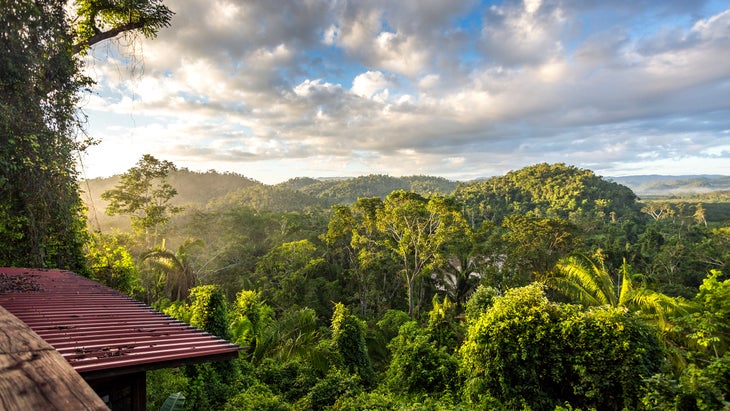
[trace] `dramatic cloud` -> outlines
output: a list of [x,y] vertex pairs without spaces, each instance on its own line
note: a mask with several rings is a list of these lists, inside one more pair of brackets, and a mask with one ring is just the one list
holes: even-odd
[[485,2],[471,1],[381,1],[315,0],[299,1],[169,0],[168,4],[176,13],[172,26],[153,40],[128,39],[98,47],[87,61],[88,74],[97,80],[96,92],[84,101],[91,134],[101,140],[84,159],[88,177],[124,172],[145,152],[194,169],[235,171],[271,184],[297,176],[350,176],[371,173],[439,175],[454,179],[469,179],[497,174],[539,162],[565,162],[609,175],[653,173],[670,174],[701,173],[730,174],[730,10],[724,2],[671,2],[540,0]]

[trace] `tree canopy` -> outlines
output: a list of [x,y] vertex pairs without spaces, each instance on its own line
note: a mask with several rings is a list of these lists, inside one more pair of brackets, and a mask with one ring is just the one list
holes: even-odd
[[506,216],[517,213],[535,217],[561,218],[575,221],[586,214],[610,219],[630,217],[636,213],[636,196],[629,188],[606,180],[590,171],[560,163],[547,165],[543,163],[527,167],[482,181],[459,184],[454,193],[455,198],[464,205],[465,213],[469,219],[477,223],[487,219],[499,223]]
[[0,16],[0,131],[2,138],[0,151],[0,265],[16,265],[69,268],[86,273],[82,249],[85,239],[83,208],[77,185],[77,156],[91,141],[83,132],[83,116],[78,107],[79,98],[92,84],[93,80],[82,75],[82,64],[76,53],[94,44],[122,33],[137,31],[150,37],[169,24],[173,13],[158,0],[113,1],[99,0],[79,0],[75,2],[43,0],[3,0]]
[[84,52],[93,45],[124,33],[137,31],[149,38],[155,37],[160,29],[169,27],[174,13],[160,0],[75,0],[74,4],[77,15],[74,19],[75,25],[74,29],[75,35],[73,49],[74,53]]
[[82,205],[76,184],[76,153],[85,146],[86,140],[79,134],[81,118],[76,108],[80,93],[91,81],[82,75],[80,64],[71,53],[73,34],[67,20],[63,2],[41,1],[5,0],[0,15],[0,131],[2,138],[0,151],[0,265],[25,265],[37,267],[61,267],[84,271],[82,247],[84,239],[84,224],[82,218]]
[[[202,367],[186,377],[192,407],[227,402],[229,409],[270,406],[283,409],[406,409],[420,403],[427,409],[615,409],[670,409],[674,403],[722,404],[727,395],[720,387],[725,380],[726,346],[721,299],[726,287],[718,273],[699,289],[705,268],[720,267],[730,253],[725,227],[696,217],[697,207],[666,203],[673,217],[656,219],[639,211],[644,204],[630,201],[624,209],[611,207],[611,197],[585,202],[580,211],[568,201],[541,208],[528,199],[514,202],[500,219],[478,218],[456,197],[396,190],[385,196],[360,196],[352,204],[332,204],[301,190],[316,181],[303,179],[288,187],[272,187],[231,175],[172,171],[189,199],[170,199],[187,209],[171,216],[164,237],[173,249],[195,239],[197,245],[176,253],[161,249],[147,255],[134,236],[118,238],[137,258],[141,283],[157,278],[182,292],[185,282],[176,279],[184,266],[192,269],[199,284],[217,286],[228,302],[228,331],[232,339],[252,348],[236,362],[243,375]],[[535,181],[519,183],[536,188],[543,174],[557,181],[571,181],[559,172],[587,176],[592,173],[557,165],[520,173]],[[192,305],[177,291],[157,303],[169,313],[192,322]],[[197,194],[192,188],[217,182],[228,188],[213,193]],[[695,284],[690,303],[666,291],[680,283],[684,294]],[[153,266],[139,261],[146,256],[158,267],[158,276],[149,276]],[[585,184],[604,185],[598,177]],[[224,384],[225,376],[233,375],[233,382]]]

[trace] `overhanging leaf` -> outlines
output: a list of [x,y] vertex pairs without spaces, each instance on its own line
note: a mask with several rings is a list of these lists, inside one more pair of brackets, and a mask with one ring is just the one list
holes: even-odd
[[172,394],[166,399],[161,408],[161,411],[182,411],[184,406],[185,397],[181,392],[177,392]]

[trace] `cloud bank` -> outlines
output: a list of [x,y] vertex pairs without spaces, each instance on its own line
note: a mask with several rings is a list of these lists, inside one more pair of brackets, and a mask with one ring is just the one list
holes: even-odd
[[171,27],[152,40],[137,38],[97,48],[88,61],[88,73],[97,80],[96,93],[85,101],[91,134],[102,141],[85,156],[86,172],[89,176],[122,173],[145,152],[193,169],[233,171],[273,184],[296,176],[349,176],[373,173],[397,175],[428,174],[463,180],[499,174],[538,162],[565,162],[609,175],[642,174],[730,174],[730,18],[730,9],[722,2],[670,2],[535,0],[494,2],[421,0],[385,1],[310,0],[298,1],[179,0],[166,2],[176,14]]

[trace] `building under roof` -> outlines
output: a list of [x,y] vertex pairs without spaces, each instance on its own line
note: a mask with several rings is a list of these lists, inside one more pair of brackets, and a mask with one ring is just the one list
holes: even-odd
[[0,268],[0,305],[24,323],[57,351],[106,403],[118,408],[137,410],[144,409],[146,400],[145,379],[148,370],[236,358],[241,347],[167,316],[114,290],[69,271],[14,268]]

